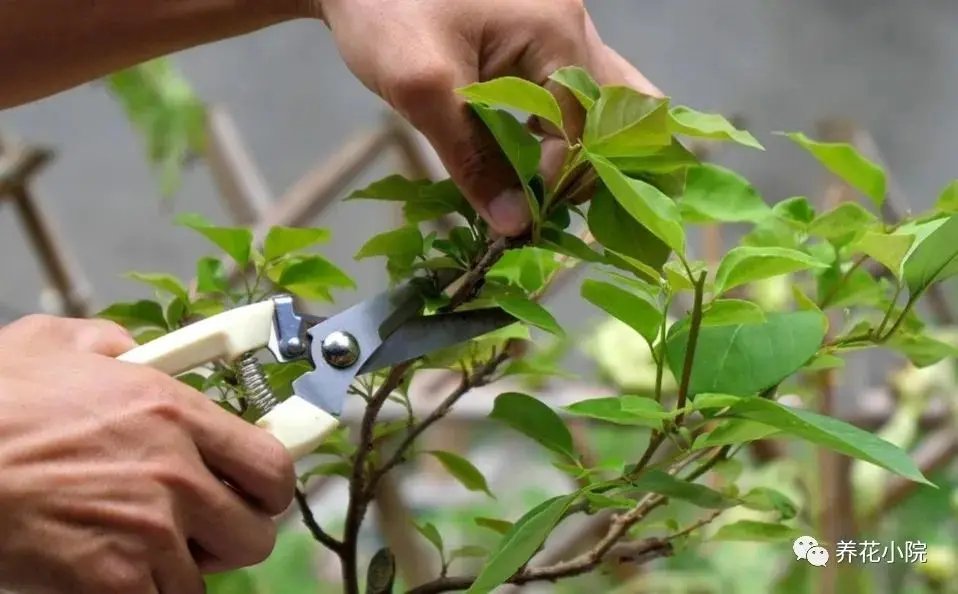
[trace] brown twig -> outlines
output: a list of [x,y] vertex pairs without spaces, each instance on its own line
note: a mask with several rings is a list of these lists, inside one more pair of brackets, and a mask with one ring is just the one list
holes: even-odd
[[319,525],[308,503],[306,494],[301,490],[297,488],[295,492],[295,497],[297,505],[300,509],[303,521],[313,537],[317,541],[330,550],[338,555],[341,554],[343,547],[342,543],[331,536]]
[[[614,519],[608,532],[593,548],[571,560],[544,567],[523,569],[504,583],[519,585],[537,581],[553,581],[585,574],[595,569],[610,557],[621,561],[639,564],[648,562],[658,558],[670,556],[673,552],[672,541],[687,535],[714,520],[722,511],[715,512],[685,528],[664,538],[650,538],[619,544],[621,540],[632,526],[640,521],[665,498],[657,495],[647,497],[630,511]],[[464,577],[445,577],[409,590],[406,594],[436,594],[467,589],[475,582],[476,576]]]
[[390,459],[370,476],[368,488],[373,488],[380,479],[404,460],[406,454],[418,438],[431,426],[446,416],[457,401],[472,389],[484,385],[503,362],[509,358],[509,352],[503,351],[492,358],[469,374],[464,374],[460,383],[428,416],[409,431]]
[[373,449],[373,439],[375,423],[379,412],[391,393],[400,386],[407,371],[413,366],[413,361],[396,365],[372,397],[367,405],[360,427],[360,437],[349,483],[349,499],[346,516],[342,551],[340,555],[344,582],[345,594],[359,594],[357,558],[358,534],[370,502],[370,498],[366,486],[366,462]]

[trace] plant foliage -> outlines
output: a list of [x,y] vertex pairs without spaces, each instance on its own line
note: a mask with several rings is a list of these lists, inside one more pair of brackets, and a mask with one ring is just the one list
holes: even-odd
[[[497,396],[488,419],[542,449],[542,454],[578,483],[577,489],[542,500],[512,521],[475,516],[494,542],[452,550],[432,523],[418,525],[420,534],[437,549],[443,569],[434,581],[407,590],[416,594],[456,591],[485,594],[502,584],[573,578],[625,557],[638,563],[672,555],[691,541],[782,542],[811,530],[797,504],[774,483],[740,488],[730,470],[744,445],[764,438],[809,444],[845,455],[913,482],[929,482],[904,448],[840,420],[815,412],[816,400],[780,402],[779,393],[803,386],[822,369],[840,367],[846,352],[872,348],[891,349],[923,368],[955,354],[955,347],[932,336],[915,307],[932,286],[958,273],[956,190],[950,184],[933,210],[901,221],[885,221],[878,210],[885,198],[885,172],[849,145],[817,142],[798,132],[786,137],[862,194],[863,199],[820,213],[802,196],[769,204],[747,180],[731,170],[700,162],[682,143],[689,138],[732,143],[749,150],[764,150],[757,138],[721,117],[619,86],[600,86],[581,68],[562,68],[550,78],[572,91],[588,114],[582,138],[569,138],[567,163],[554,184],[546,185],[539,174],[540,142],[513,113],[525,113],[562,127],[562,114],[553,96],[535,84],[509,77],[468,86],[460,92],[498,141],[525,188],[534,223],[527,235],[514,241],[493,237],[454,184],[390,176],[352,193],[347,199],[402,203],[404,224],[368,240],[355,257],[381,259],[391,282],[420,278],[433,310],[496,305],[520,319],[522,324],[357,382],[353,392],[367,402],[359,434],[340,433],[318,451],[324,461],[300,477],[304,483],[323,475],[344,477],[353,487],[342,535],[325,543],[342,559],[345,592],[358,592],[357,535],[379,479],[419,456],[434,457],[452,477],[473,493],[497,498],[481,471],[460,453],[419,449],[418,437],[443,415],[412,410],[405,391],[412,373],[424,368],[447,368],[462,374],[462,384],[439,407],[447,413],[467,391],[511,373],[539,376],[561,375],[554,363],[533,358],[510,362],[514,345],[528,341],[532,327],[563,337],[563,329],[539,298],[572,263],[587,266],[591,275],[581,283],[582,308],[613,317],[639,345],[631,365],[652,365],[650,381],[612,397],[588,398],[559,409],[529,393],[507,392]],[[167,274],[130,275],[155,290],[157,299],[111,305],[100,315],[123,323],[145,341],[206,316],[283,291],[307,300],[330,301],[356,284],[334,263],[310,249],[331,240],[328,230],[275,228],[259,246],[248,229],[218,227],[196,216],[183,216],[178,223],[204,236],[248,275],[229,282],[223,260],[207,257],[197,263],[195,289]],[[587,553],[550,564],[530,563],[554,530],[572,517],[609,509],[617,512],[604,537]],[[127,106],[143,127],[171,125],[170,143],[153,151],[165,164],[186,149],[194,113],[191,101],[170,113],[141,107],[155,100],[126,90]],[[590,462],[570,433],[570,417],[644,437],[646,446],[629,451],[634,439],[621,440],[614,462]],[[749,231],[715,266],[694,258],[688,233],[699,224],[747,224]],[[183,380],[214,394],[236,415],[250,415],[228,365],[218,365],[205,377],[192,374]],[[778,309],[749,296],[752,288],[773,280],[788,281],[793,292]],[[376,420],[387,398],[405,404],[410,418],[399,423]],[[281,393],[303,369],[269,365],[270,381]],[[454,559],[480,558],[474,574],[450,572]],[[458,223],[448,232],[427,231],[427,223],[451,214]],[[462,282],[453,290],[442,292],[441,275],[454,273]],[[737,509],[759,515],[722,523],[722,518]],[[871,260],[892,273],[877,279],[865,264]],[[584,192],[592,199],[584,210],[569,202]],[[664,509],[668,521],[646,524],[653,511]],[[113,78],[116,89],[133,82],[130,74]]]

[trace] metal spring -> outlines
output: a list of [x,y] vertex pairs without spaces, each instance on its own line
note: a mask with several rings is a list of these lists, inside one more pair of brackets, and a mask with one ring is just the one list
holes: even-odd
[[260,363],[252,353],[246,353],[239,361],[238,378],[247,400],[248,404],[263,414],[267,413],[278,403],[270,387],[265,373]]

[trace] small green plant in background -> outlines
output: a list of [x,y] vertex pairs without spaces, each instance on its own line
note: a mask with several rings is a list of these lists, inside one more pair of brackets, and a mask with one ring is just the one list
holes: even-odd
[[[582,68],[563,68],[550,78],[573,92],[588,113],[582,137],[569,138],[565,168],[551,186],[539,175],[540,142],[510,111],[528,113],[565,130],[562,113],[553,95],[538,85],[508,76],[459,90],[498,141],[522,183],[535,222],[525,237],[495,238],[451,181],[411,180],[395,174],[352,193],[347,199],[401,202],[405,223],[368,240],[356,258],[382,258],[391,283],[416,277],[433,311],[497,305],[521,323],[463,345],[358,381],[352,392],[366,403],[360,431],[344,429],[316,452],[321,461],[300,477],[303,486],[320,476],[336,476],[350,483],[350,502],[339,535],[312,526],[313,536],[340,559],[344,593],[400,591],[419,594],[461,591],[484,594],[505,583],[569,582],[575,592],[614,562],[666,567],[692,591],[745,591],[741,572],[726,572],[723,590],[707,590],[687,569],[712,570],[727,562],[695,552],[716,542],[739,555],[754,543],[775,548],[789,562],[791,540],[816,531],[808,473],[799,470],[800,458],[760,467],[738,460],[744,446],[768,438],[834,451],[890,475],[930,485],[905,448],[835,418],[814,412],[819,394],[809,380],[824,372],[842,370],[846,353],[883,347],[901,354],[917,367],[928,367],[954,355],[956,348],[923,322],[918,305],[930,286],[958,273],[958,185],[947,186],[933,209],[895,222],[881,219],[887,174],[849,145],[817,142],[799,133],[781,134],[866,198],[820,212],[803,196],[768,204],[747,180],[727,168],[701,162],[682,144],[683,138],[705,138],[763,151],[758,139],[720,117],[617,86],[598,86]],[[566,332],[539,299],[571,264],[588,266],[590,276],[580,284],[583,307],[613,318],[615,327],[592,341],[592,353],[606,363],[603,377],[621,393],[572,403],[564,412],[604,429],[599,463],[587,463],[565,420],[545,402],[519,391],[498,394],[489,421],[538,447],[557,470],[577,482],[577,489],[540,499],[520,515],[472,518],[495,538],[452,546],[434,523],[418,523],[419,534],[436,549],[438,571],[434,581],[403,589],[382,555],[363,574],[359,534],[381,478],[421,456],[433,457],[468,490],[491,498],[494,494],[481,472],[459,452],[419,451],[419,437],[444,415],[414,411],[405,393],[412,375],[422,369],[451,369],[463,378],[437,409],[446,412],[472,389],[511,375],[540,381],[563,374],[553,357],[514,358],[514,345],[531,341],[530,328],[562,338]],[[260,246],[249,229],[220,227],[189,214],[178,221],[204,236],[248,273],[240,285],[229,284],[222,259],[205,256],[196,265],[196,291],[166,273],[131,275],[157,289],[158,299],[111,305],[101,315],[127,325],[144,341],[233,306],[260,300],[277,291],[326,302],[356,285],[339,267],[312,249],[332,239],[327,229],[273,228]],[[553,532],[572,517],[613,510],[607,533],[586,551],[547,565],[530,562]],[[747,225],[748,231],[715,267],[693,255],[687,233],[704,225]],[[316,592],[311,581],[287,582],[257,569],[211,578],[212,592]],[[191,374],[182,380],[217,397],[232,413],[252,418],[229,366],[217,365],[207,375]],[[305,366],[266,366],[271,383],[281,396]],[[751,292],[775,279],[787,280],[791,295],[774,305]],[[402,403],[409,417],[398,422],[377,421],[386,400]],[[458,222],[448,233],[422,231],[426,224],[448,214]],[[768,560],[761,575],[746,574],[763,588],[777,579]],[[452,290],[440,291],[439,276],[458,276]],[[779,401],[780,393],[803,398],[804,407]],[[870,272],[872,263],[888,271],[878,279]]]

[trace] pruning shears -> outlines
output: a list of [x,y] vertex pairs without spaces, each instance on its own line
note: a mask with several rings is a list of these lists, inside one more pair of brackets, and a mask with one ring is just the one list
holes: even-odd
[[[249,401],[264,413],[255,423],[280,440],[296,460],[308,455],[324,442],[337,427],[350,386],[357,376],[385,369],[470,340],[517,322],[516,318],[498,308],[477,309],[458,312],[426,314],[422,288],[413,281],[407,281],[326,319],[297,312],[291,295],[279,295],[260,302],[238,307],[199,321],[137,347],[120,356],[120,360],[148,365],[170,375],[176,376],[217,361],[229,364],[239,362],[239,379]],[[254,353],[265,347],[279,363],[307,361],[311,369],[292,382],[293,396],[280,402],[274,397]]]

